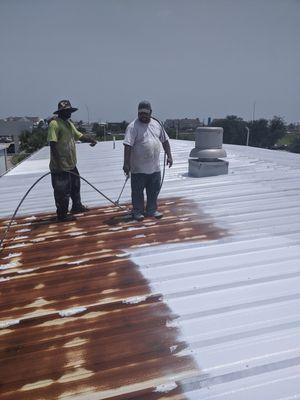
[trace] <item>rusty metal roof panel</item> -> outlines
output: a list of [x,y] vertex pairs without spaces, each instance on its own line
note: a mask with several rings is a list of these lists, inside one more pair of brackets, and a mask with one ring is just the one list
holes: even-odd
[[[115,208],[84,184],[82,189],[84,201],[92,210],[71,223],[57,224],[54,218],[52,193],[49,177],[45,178],[24,203],[1,256],[0,279],[1,300],[0,309],[0,399],[11,400],[26,399],[150,399],[288,400],[300,397],[300,314],[300,265],[300,204],[299,155],[238,146],[225,145],[229,163],[229,175],[193,179],[187,176],[187,158],[193,143],[185,141],[172,141],[175,163],[173,169],[167,170],[159,205],[165,216],[161,221],[146,219],[140,223],[123,219],[124,212]],[[119,141],[115,150],[110,143],[101,143],[93,149],[83,144],[78,146],[78,166],[81,174],[116,201],[124,181],[122,173],[122,145]],[[2,232],[9,215],[30,185],[47,170],[49,148],[44,148],[0,179],[1,228]],[[129,187],[125,188],[123,201],[128,203],[130,199]]]

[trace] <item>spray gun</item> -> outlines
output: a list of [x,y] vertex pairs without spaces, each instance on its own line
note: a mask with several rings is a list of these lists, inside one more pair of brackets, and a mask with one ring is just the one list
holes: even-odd
[[124,173],[126,177],[122,189],[118,198],[115,203],[117,205],[119,205],[120,199],[126,185],[126,184],[130,177],[130,171],[128,174]]

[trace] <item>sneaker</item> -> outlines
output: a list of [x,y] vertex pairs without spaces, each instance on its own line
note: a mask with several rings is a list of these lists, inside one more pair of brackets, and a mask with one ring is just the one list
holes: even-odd
[[76,217],[72,215],[66,215],[62,216],[57,216],[57,222],[66,222],[75,221],[76,219]]
[[163,216],[163,214],[161,212],[157,211],[151,213],[147,213],[148,218],[149,217],[153,217],[157,219],[161,219]]
[[89,209],[85,206],[81,204],[81,205],[74,207],[72,207],[70,213],[72,214],[83,213],[89,211]]
[[133,215],[132,213],[132,218],[137,221],[142,221],[144,219],[144,215],[140,213],[134,213]]

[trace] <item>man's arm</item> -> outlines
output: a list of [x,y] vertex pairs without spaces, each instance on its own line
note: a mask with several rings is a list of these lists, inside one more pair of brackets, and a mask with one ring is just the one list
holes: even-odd
[[78,140],[85,143],[90,143],[91,146],[95,146],[97,143],[97,142],[92,135],[86,134],[81,133],[83,132],[78,131],[78,130],[75,126],[73,122],[70,123],[72,128],[75,140]]
[[128,175],[130,171],[130,162],[131,150],[131,146],[124,144],[124,159],[123,170],[126,175]]
[[52,157],[56,160],[59,160],[59,154],[57,149],[58,135],[58,126],[57,121],[53,120],[52,120],[49,125],[48,130],[47,141],[48,141],[50,145],[50,149]]
[[163,148],[167,156],[167,166],[168,164],[170,168],[173,164],[173,160],[172,158],[170,145],[168,140],[166,140],[166,141],[162,143]]
[[85,134],[81,134],[83,135],[79,137],[79,139],[80,141],[85,143],[89,143],[92,145],[90,146],[94,146],[98,143],[97,142],[91,135]]
[[58,160],[59,158],[59,157],[57,149],[57,142],[53,141],[48,142],[50,143],[50,149],[54,159]]

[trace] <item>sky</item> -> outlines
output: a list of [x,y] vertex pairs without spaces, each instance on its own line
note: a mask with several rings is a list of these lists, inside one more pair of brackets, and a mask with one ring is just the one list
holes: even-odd
[[79,111],[72,115],[74,120],[107,121],[133,120],[136,116],[138,102],[145,99],[151,102],[154,115],[163,120],[167,118],[221,118],[227,115],[236,115],[248,120],[252,119],[255,102],[254,118],[271,118],[275,115],[281,116],[288,122],[300,122],[300,0],[50,0],[0,0],[0,118],[11,116],[35,116],[48,117],[55,111],[59,100],[68,98]]

